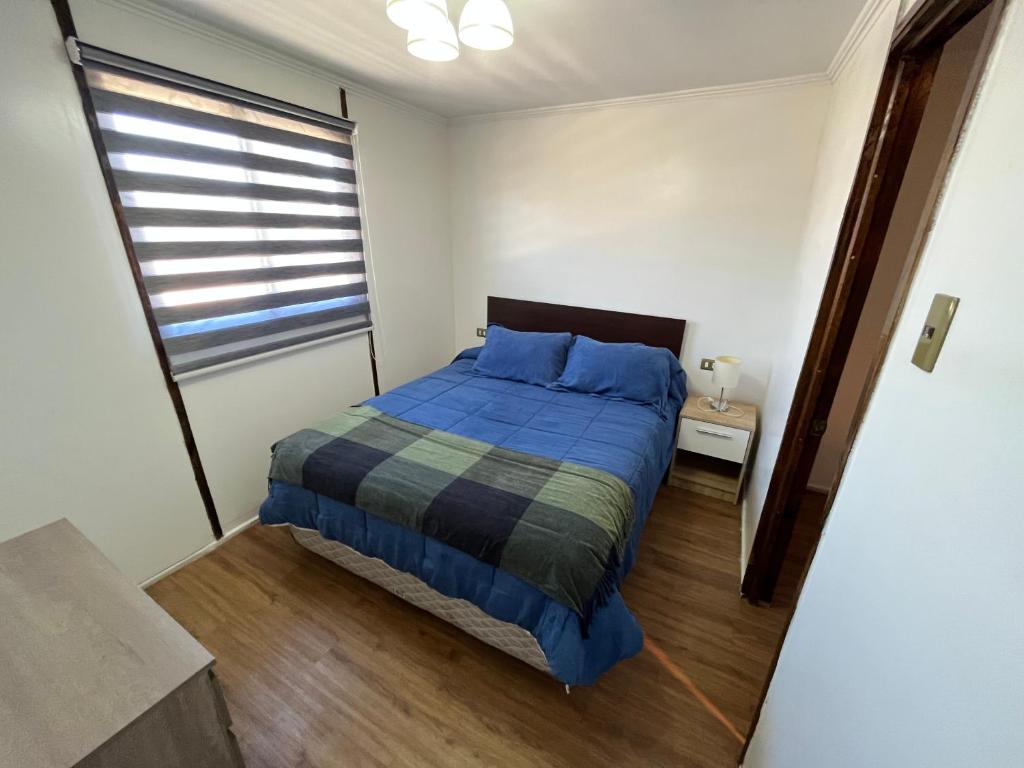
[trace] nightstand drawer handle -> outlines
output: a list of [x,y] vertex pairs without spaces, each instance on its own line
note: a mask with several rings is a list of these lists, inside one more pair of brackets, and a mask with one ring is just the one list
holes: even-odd
[[697,433],[721,438],[728,439],[732,439],[732,435],[711,430],[700,428],[694,428]]

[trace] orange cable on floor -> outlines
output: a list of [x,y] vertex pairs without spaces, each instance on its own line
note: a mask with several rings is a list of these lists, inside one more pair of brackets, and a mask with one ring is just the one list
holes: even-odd
[[667,672],[684,685],[711,715],[717,719],[736,739],[741,744],[745,743],[745,738],[733,724],[710,700],[696,685],[685,672],[673,663],[660,648],[645,637],[644,642],[644,648],[648,651],[660,662]]

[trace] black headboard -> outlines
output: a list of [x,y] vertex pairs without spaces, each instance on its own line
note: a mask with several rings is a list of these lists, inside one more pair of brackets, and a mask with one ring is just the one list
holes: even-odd
[[651,346],[668,348],[675,356],[680,356],[686,320],[513,299],[489,296],[487,304],[487,323],[497,323],[512,330],[542,332],[569,332],[609,343],[638,342]]

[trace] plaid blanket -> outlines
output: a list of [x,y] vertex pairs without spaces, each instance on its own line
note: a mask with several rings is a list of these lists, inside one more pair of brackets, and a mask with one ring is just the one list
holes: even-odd
[[594,609],[618,589],[618,567],[634,521],[632,493],[622,480],[604,471],[518,452],[387,416],[371,406],[354,407],[312,428],[300,431],[274,445],[270,479],[290,483],[354,506],[400,526],[415,530],[512,574],[580,614],[585,630]]

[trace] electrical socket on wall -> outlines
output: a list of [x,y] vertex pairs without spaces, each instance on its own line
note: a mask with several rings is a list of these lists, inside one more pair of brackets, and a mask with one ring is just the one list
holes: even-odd
[[700,369],[704,371],[713,371],[714,367],[714,359],[710,358],[701,358]]
[[476,330],[476,336],[481,338],[485,338],[486,336],[486,328],[478,327]]

